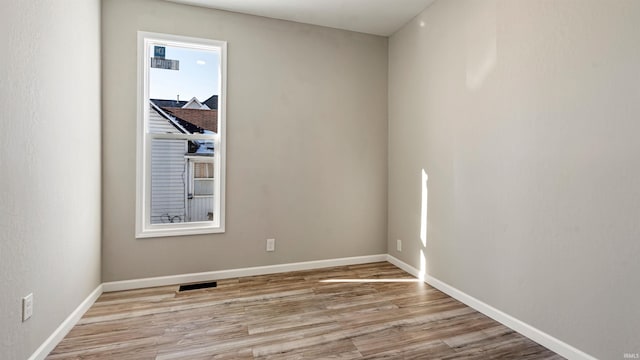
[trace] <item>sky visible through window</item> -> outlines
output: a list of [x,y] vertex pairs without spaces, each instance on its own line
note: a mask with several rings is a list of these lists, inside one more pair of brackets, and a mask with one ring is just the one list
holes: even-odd
[[[218,95],[219,83],[219,75],[218,71],[220,63],[220,57],[218,52],[166,46],[165,59],[179,60],[179,70],[170,70],[154,68],[150,68],[149,79],[149,96],[153,99],[158,99],[177,100],[178,94],[180,100],[188,101],[194,97],[203,102],[213,95]],[[153,45],[151,45],[150,52],[153,55]]]

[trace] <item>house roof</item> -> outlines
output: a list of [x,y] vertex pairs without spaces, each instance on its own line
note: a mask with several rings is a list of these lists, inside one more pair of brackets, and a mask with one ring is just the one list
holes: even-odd
[[[161,108],[151,101],[151,107],[161,116],[167,120],[178,130],[183,133],[187,133],[191,134],[198,133],[205,133],[209,131],[214,131],[199,126],[183,119],[170,112],[168,109],[173,109],[171,108]],[[213,156],[214,152],[214,145],[212,140],[189,140],[189,146],[188,155],[193,156]],[[213,126],[217,131],[217,111],[213,110],[187,109],[177,108],[173,108],[174,111],[183,113],[182,115],[189,114],[193,111],[207,112],[214,115],[216,119],[212,125],[205,116],[204,122],[206,123],[206,126]],[[197,116],[193,115],[190,117],[197,120]],[[204,116],[200,112],[199,116]]]
[[182,119],[178,118],[162,109],[152,102],[151,101],[151,106],[158,114],[164,118],[169,121],[169,123],[173,126],[179,131],[183,133],[193,134],[194,133],[203,133],[205,130],[197,126]]
[[213,110],[217,110],[218,108],[218,95],[213,95],[203,102],[203,104],[208,106],[209,108]]
[[160,107],[170,107],[181,108],[191,102],[195,100],[200,104],[206,105],[209,109],[216,110],[218,109],[218,95],[213,95],[207,99],[203,102],[198,101],[195,97],[188,101],[183,101],[160,99],[150,99],[153,103]]
[[[191,133],[200,133],[205,132],[202,130],[209,130],[217,133],[217,95],[213,95],[202,104],[206,105],[212,110],[202,109],[184,108],[188,103],[192,103],[195,98],[189,101],[182,101],[159,99],[150,99],[151,102],[176,119],[185,129]],[[208,105],[206,103],[215,104],[215,109]]]
[[162,109],[179,120],[187,122],[201,129],[212,131],[217,133],[217,110],[189,109],[173,107],[162,107]]
[[189,109],[195,109],[210,110],[210,109],[206,104],[202,103],[195,97],[194,97],[188,101],[182,108]]
[[187,101],[166,100],[162,99],[150,99],[150,101],[160,107],[182,107],[187,104]]

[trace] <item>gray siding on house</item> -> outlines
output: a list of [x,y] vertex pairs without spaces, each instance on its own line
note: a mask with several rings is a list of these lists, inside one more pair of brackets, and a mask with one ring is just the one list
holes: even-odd
[[[174,222],[184,222],[186,218],[185,191],[187,179],[186,160],[183,155],[187,152],[187,142],[183,140],[163,139],[152,139],[151,145],[151,223],[156,224]],[[151,108],[149,115],[149,132],[154,133],[180,133],[170,122]]]
[[174,126],[165,118],[159,114],[152,106],[149,111],[149,120],[148,124],[150,133],[175,133],[177,134],[181,132]]
[[185,140],[162,139],[153,139],[151,145],[151,224],[174,222],[181,222],[185,221],[186,212],[185,201],[185,186],[187,177],[186,170],[186,161],[184,157],[187,147]]
[[212,197],[195,197],[189,201],[190,221],[210,221],[209,214],[213,214],[213,204]]

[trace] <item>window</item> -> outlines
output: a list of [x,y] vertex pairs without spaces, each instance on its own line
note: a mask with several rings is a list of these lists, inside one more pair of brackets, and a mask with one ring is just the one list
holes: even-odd
[[138,32],[138,70],[139,92],[138,97],[136,238],[224,232],[225,136],[226,42],[220,41],[144,32]]

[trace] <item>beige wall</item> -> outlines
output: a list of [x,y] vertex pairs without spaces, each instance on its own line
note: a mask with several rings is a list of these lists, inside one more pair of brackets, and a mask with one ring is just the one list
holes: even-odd
[[[640,289],[638,278],[640,271],[640,156],[640,30],[640,1],[568,1],[487,1],[439,0],[389,39],[389,208],[388,241],[389,253],[419,268],[421,250],[426,250],[426,271],[435,277],[600,359],[620,359],[625,352],[640,353]],[[422,168],[428,175],[427,239],[424,248],[420,239]],[[395,239],[404,240],[402,253],[395,251]]]
[[[387,38],[157,1],[106,1],[102,5],[103,95],[103,193],[103,280],[109,281],[373,254],[386,253],[387,95]],[[135,210],[136,34],[138,30],[216,39],[228,41],[227,157],[226,234],[135,240],[134,235]],[[269,237],[276,237],[276,253],[266,253],[264,240]]]
[[[31,1],[3,1],[0,28],[0,110],[0,249],[0,359],[26,359],[100,283],[100,181],[100,28],[99,1],[73,0],[63,1],[49,0]],[[34,315],[27,322],[21,323],[21,298],[30,293],[34,294]]]

